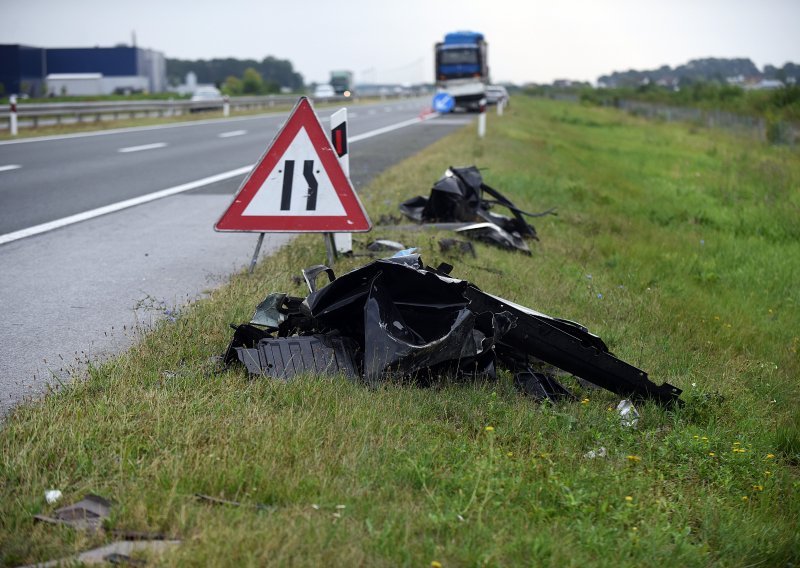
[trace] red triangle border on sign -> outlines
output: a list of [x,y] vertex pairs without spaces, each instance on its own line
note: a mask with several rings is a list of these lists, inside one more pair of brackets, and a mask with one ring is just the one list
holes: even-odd
[[[371,221],[344,171],[334,150],[308,98],[301,97],[285,124],[240,187],[233,201],[214,227],[216,231],[227,232],[365,232],[371,230]],[[283,156],[301,129],[305,129],[331,182],[345,212],[345,216],[306,215],[282,216],[243,216],[244,211],[262,186],[267,177]]]

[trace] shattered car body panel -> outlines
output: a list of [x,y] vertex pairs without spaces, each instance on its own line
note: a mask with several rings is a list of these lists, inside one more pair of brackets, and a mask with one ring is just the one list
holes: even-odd
[[[528,238],[539,240],[534,226],[526,221],[525,217],[539,217],[544,215],[553,214],[553,209],[540,213],[529,213],[520,209],[497,190],[485,184],[478,168],[474,166],[457,168],[451,166],[439,180],[434,184],[429,197],[417,196],[402,202],[399,207],[402,213],[411,219],[420,223],[451,222],[459,221],[481,223],[464,229],[466,235],[506,248],[513,248],[529,253],[529,249],[522,239]],[[496,205],[507,208],[511,213],[511,217],[495,213],[489,210]],[[491,229],[485,225],[492,225]]]
[[509,249],[515,249],[529,255],[531,254],[530,249],[523,239],[516,233],[509,233],[496,224],[488,223],[478,223],[455,229],[455,232],[460,233],[475,239]]
[[[377,260],[336,278],[322,288],[310,287],[311,293],[298,305],[295,297],[293,312],[289,312],[277,331],[281,340],[296,339],[285,337],[290,333],[317,338],[333,334],[349,339],[354,371],[336,370],[348,376],[360,376],[368,385],[375,385],[391,376],[406,376],[423,380],[440,375],[463,377],[481,375],[493,377],[497,365],[514,373],[517,388],[537,399],[554,401],[575,398],[553,375],[532,370],[531,364],[542,362],[618,394],[635,398],[651,398],[663,403],[675,402],[682,391],[668,384],[656,385],[649,380],[645,372],[615,357],[601,339],[579,324],[547,315],[484,292],[473,284],[450,276],[451,265],[443,265],[436,269],[424,266],[418,254]],[[277,339],[268,331],[246,324],[237,328],[225,358],[226,363],[241,359],[252,373],[287,379],[292,377],[266,357],[266,346]],[[317,364],[302,363],[292,372],[319,371]]]
[[354,357],[358,347],[353,340],[333,335],[315,335],[310,336],[270,338],[261,339],[253,348],[241,347],[237,348],[238,359],[245,365],[251,374],[267,374],[271,377],[282,380],[289,380],[300,374],[306,373],[329,374],[341,374],[354,380],[359,377]]

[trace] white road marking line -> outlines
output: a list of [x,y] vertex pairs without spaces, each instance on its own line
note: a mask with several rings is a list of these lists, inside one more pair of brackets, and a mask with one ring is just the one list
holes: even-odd
[[227,138],[239,136],[247,134],[248,130],[234,130],[236,131],[232,131],[221,133],[217,136],[220,138]]
[[202,187],[214,183],[232,178],[249,172],[253,166],[246,166],[173,187],[108,205],[56,220],[38,225],[0,236],[0,245],[18,240],[27,237],[47,232],[63,227],[142,204]]
[[162,142],[158,143],[154,143],[143,145],[122,148],[118,149],[118,153],[129,153],[134,152],[143,151],[165,147],[168,145]]
[[11,165],[1,166],[0,167],[0,172],[14,170],[23,167],[20,165],[9,164]]
[[423,117],[417,117],[391,125],[377,129],[355,136],[349,137],[348,142],[352,144],[353,143],[386,133],[419,123],[439,116],[438,113],[433,113]]
[[[197,189],[201,187],[249,173],[256,164],[251,164],[239,168],[155,192],[108,205],[3,235],[0,235],[0,245],[47,232],[104,215],[174,195]],[[349,143],[354,143],[425,121],[440,115],[434,113],[424,117],[418,117],[361,134],[349,138]]]

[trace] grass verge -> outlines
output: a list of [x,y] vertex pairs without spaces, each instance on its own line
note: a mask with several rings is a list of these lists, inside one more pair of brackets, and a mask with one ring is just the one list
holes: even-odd
[[[643,403],[638,429],[623,428],[613,408],[619,400],[606,391],[580,391],[583,404],[537,405],[517,395],[506,376],[495,383],[435,385],[426,389],[391,384],[373,391],[339,378],[306,377],[287,384],[248,378],[241,368],[220,372],[209,358],[221,352],[231,335],[226,323],[246,321],[265,293],[306,294],[292,276],[325,258],[319,237],[302,237],[259,265],[254,275],[238,274],[208,298],[184,309],[174,321],[164,321],[129,352],[91,371],[89,378],[14,410],[0,430],[0,556],[4,565],[49,560],[110,539],[32,523],[32,514],[53,509],[44,503],[44,490],[59,487],[69,502],[92,490],[117,501],[110,527],[163,532],[185,543],[159,561],[166,565],[334,564],[339,565],[664,565],[784,565],[800,561],[800,476],[800,420],[797,409],[800,249],[800,161],[797,153],[683,125],[649,123],[608,110],[519,97],[504,117],[489,116],[488,137],[480,142],[468,127],[378,177],[362,195],[372,218],[395,213],[398,200],[426,191],[448,165],[479,164],[486,180],[528,211],[558,205],[560,215],[536,221],[541,240],[530,257],[478,245],[478,258],[453,258],[439,251],[436,232],[393,232],[379,227],[356,242],[384,236],[420,247],[426,263],[452,262],[455,276],[469,279],[483,289],[550,314],[580,321],[604,338],[616,355],[684,389],[685,407],[669,411]],[[192,498],[196,492],[270,507],[262,509],[208,506]],[[591,460],[584,454],[603,446],[608,456]],[[352,258],[336,266],[339,273],[362,263]]]

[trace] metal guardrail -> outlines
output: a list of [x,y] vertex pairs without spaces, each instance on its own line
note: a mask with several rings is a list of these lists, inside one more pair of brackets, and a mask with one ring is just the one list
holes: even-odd
[[[67,124],[147,117],[162,117],[179,116],[202,110],[215,110],[222,111],[224,102],[220,99],[207,101],[173,100],[104,101],[92,102],[46,103],[17,103],[17,118],[19,127],[35,128],[39,126],[58,124]],[[249,110],[266,110],[279,106],[291,106],[297,102],[299,95],[270,95],[266,96],[234,97],[229,98],[230,112]],[[10,127],[11,113],[8,105],[0,110],[0,129],[7,131]],[[359,100],[355,97],[334,96],[311,98],[315,102],[341,102]],[[389,94],[381,98],[401,98],[400,94]]]

